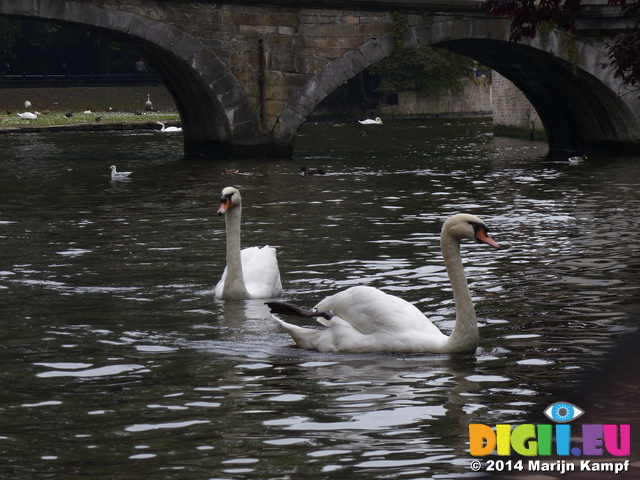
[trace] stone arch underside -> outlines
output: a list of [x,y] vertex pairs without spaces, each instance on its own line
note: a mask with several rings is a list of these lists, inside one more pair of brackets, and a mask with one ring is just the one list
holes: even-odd
[[465,55],[478,61],[498,72],[519,88],[535,108],[544,126],[551,154],[563,152],[584,153],[588,152],[637,151],[639,138],[637,121],[628,107],[614,91],[593,75],[550,53],[526,45],[489,39],[447,41],[434,45]]
[[[421,45],[428,45],[447,49],[474,59],[495,70],[515,84],[529,100],[537,112],[546,130],[550,153],[563,152],[606,152],[637,153],[640,148],[640,128],[638,120],[620,96],[601,79],[581,68],[574,68],[569,62],[543,49],[509,41],[508,21],[496,20],[492,22],[484,22],[481,29],[471,21],[442,22],[429,28],[422,26],[409,28],[405,35],[403,48],[415,48]],[[393,53],[397,47],[395,38],[390,34],[364,42],[358,49],[346,53],[328,64],[304,84],[282,112],[273,132],[274,142],[292,143],[296,133],[316,106],[336,88],[369,66]],[[597,65],[599,59],[606,59],[606,54],[586,44],[580,45],[593,60],[591,65],[598,75],[607,76]]]
[[128,12],[101,8],[94,5],[71,2],[50,2],[44,1],[26,2],[19,0],[3,0],[0,4],[0,15],[37,19],[46,21],[72,23],[111,37],[132,47],[151,63],[165,81],[165,85],[173,97],[182,121],[186,154],[214,156],[242,155],[246,150],[253,151],[260,139],[257,126],[239,83],[224,63],[198,40],[191,37],[170,25],[150,20],[142,16]]

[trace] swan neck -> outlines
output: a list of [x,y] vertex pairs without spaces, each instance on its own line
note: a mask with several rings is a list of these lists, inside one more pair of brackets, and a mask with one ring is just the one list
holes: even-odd
[[227,255],[226,254],[227,270],[223,293],[223,297],[227,299],[240,299],[248,297],[243,275],[241,256],[241,206],[238,206],[225,212],[226,233]]
[[475,311],[464,270],[460,252],[460,241],[444,233],[441,238],[441,248],[448,276],[452,287],[456,312],[456,320],[454,328],[447,342],[448,346],[456,351],[474,350],[477,347],[479,336]]

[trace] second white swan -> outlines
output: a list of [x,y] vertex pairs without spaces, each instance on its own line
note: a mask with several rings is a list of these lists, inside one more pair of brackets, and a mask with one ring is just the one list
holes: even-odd
[[283,321],[275,317],[301,348],[330,352],[352,352],[356,353],[383,351],[399,352],[444,353],[474,352],[478,346],[479,334],[474,307],[467,283],[460,254],[461,240],[468,239],[499,248],[499,244],[490,237],[486,225],[477,217],[467,214],[458,214],[449,218],[443,225],[440,242],[445,265],[451,284],[456,307],[456,322],[450,336],[443,333],[415,306],[398,297],[390,295],[372,287],[362,286],[353,287],[320,301],[313,310],[306,310],[296,306],[275,302],[269,303],[273,313],[295,313],[308,317],[314,317],[327,328],[321,329],[303,328]]
[[159,121],[154,122],[162,127],[161,128],[160,132],[168,133],[177,132],[182,132],[182,128],[174,126],[167,127],[166,128],[164,123]]
[[382,125],[383,123],[380,117],[376,117],[375,119],[372,119],[358,120],[359,123],[365,125]]
[[226,267],[219,282],[215,288],[215,297],[219,299],[231,300],[273,298],[281,295],[282,287],[275,248],[267,246],[261,248],[257,247],[246,248],[241,250],[241,218],[242,202],[240,192],[232,187],[227,187],[222,191],[220,208],[218,210],[218,215],[225,215],[227,248],[226,255]]

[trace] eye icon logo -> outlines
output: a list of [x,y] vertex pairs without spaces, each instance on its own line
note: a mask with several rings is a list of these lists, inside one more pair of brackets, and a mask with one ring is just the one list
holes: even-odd
[[567,402],[557,402],[545,408],[544,413],[550,420],[559,423],[567,423],[576,419],[585,413],[584,411],[575,405]]

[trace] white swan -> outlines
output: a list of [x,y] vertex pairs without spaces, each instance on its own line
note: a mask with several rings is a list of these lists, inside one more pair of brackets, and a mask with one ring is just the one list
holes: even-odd
[[153,105],[150,99],[150,94],[148,94],[148,97],[146,102],[145,103],[145,109],[146,111],[150,111],[153,110]]
[[23,113],[18,113],[17,115],[21,117],[23,119],[27,119],[32,120],[37,119],[38,115],[38,113],[25,112]]
[[[373,352],[378,351],[440,353],[474,352],[478,344],[479,336],[474,307],[468,287],[460,254],[461,239],[470,239],[499,248],[498,244],[487,235],[487,227],[477,217],[467,214],[459,214],[451,217],[444,223],[441,236],[441,247],[447,272],[451,282],[456,308],[456,322],[450,337],[444,334],[413,305],[398,297],[390,295],[372,287],[356,286],[326,298],[317,304],[314,311],[307,310],[303,316],[315,316],[319,322],[329,328],[319,329],[304,328],[287,323],[275,317],[301,348],[332,352]],[[274,302],[269,304],[273,313],[291,313],[291,309],[304,310],[294,306]]]
[[219,299],[232,300],[270,298],[281,296],[282,288],[275,247],[266,246],[261,248],[257,247],[246,248],[241,250],[241,218],[242,202],[240,192],[231,186],[222,190],[221,205],[218,211],[219,216],[225,214],[227,251],[226,256],[227,264],[220,280],[215,288],[215,297]]
[[379,125],[383,124],[383,123],[380,117],[376,117],[375,119],[371,119],[359,120],[360,125],[361,124],[368,125],[378,124]]
[[588,158],[586,155],[581,155],[583,156],[577,156],[569,157],[568,162],[571,164],[581,164],[585,162]]
[[132,172],[126,171],[128,172],[118,172],[115,165],[110,166],[111,174],[111,180],[121,180],[125,179],[130,176]]
[[183,128],[179,127],[171,126],[166,128],[164,123],[159,121],[154,122],[158,124],[162,127],[161,128],[160,132],[164,132],[168,133],[175,132],[181,132]]

